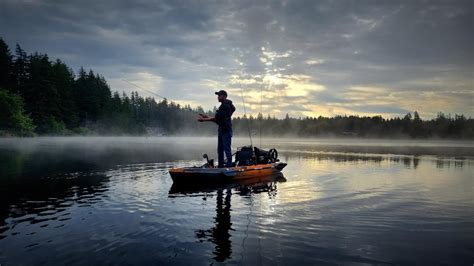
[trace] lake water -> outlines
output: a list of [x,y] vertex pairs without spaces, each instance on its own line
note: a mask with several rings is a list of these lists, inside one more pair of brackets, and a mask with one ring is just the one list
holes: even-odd
[[[202,153],[215,157],[216,139],[210,138],[98,138],[56,138],[0,139],[0,265],[167,264],[193,265],[226,264],[266,265],[273,264],[291,265],[296,264],[423,264],[474,265],[474,142],[466,142],[355,140],[320,139],[316,140],[262,140],[262,148],[277,147],[281,160],[289,164],[283,171],[285,177],[252,184],[232,184],[223,187],[183,188],[174,186],[168,172],[170,168],[203,164]],[[248,144],[247,139],[235,139],[233,147]]]

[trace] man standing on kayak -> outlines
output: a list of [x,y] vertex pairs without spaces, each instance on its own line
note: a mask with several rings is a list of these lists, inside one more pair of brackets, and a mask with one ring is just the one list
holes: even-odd
[[[201,114],[197,121],[203,122],[210,121],[215,122],[218,126],[218,167],[232,167],[232,153],[231,149],[232,131],[232,126],[231,117],[236,108],[232,103],[232,101],[227,99],[227,92],[223,90],[214,93],[218,96],[218,100],[221,104],[216,113],[214,117],[210,117],[206,115]],[[227,162],[224,166],[224,153],[227,160]]]

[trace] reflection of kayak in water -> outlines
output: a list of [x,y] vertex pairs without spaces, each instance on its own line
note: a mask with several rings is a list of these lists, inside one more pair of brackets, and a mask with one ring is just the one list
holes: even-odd
[[277,173],[269,175],[263,176],[256,176],[248,178],[236,180],[229,179],[223,178],[219,178],[219,182],[201,182],[195,183],[183,182],[174,182],[169,191],[171,197],[174,194],[184,194],[202,192],[209,192],[214,191],[217,189],[225,189],[236,188],[242,193],[248,190],[252,191],[252,193],[259,192],[268,191],[272,191],[276,183],[281,182],[286,182],[286,178],[284,176],[281,172],[277,172]]
[[276,162],[274,163],[239,166],[224,168],[196,167],[188,167],[171,169],[169,172],[172,178],[174,183],[224,183],[248,179],[254,179],[260,177],[270,176],[281,172],[281,170],[288,164],[280,162]]

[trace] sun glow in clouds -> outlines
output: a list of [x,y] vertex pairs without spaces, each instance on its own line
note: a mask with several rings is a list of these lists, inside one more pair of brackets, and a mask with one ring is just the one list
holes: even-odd
[[324,63],[326,61],[319,59],[309,59],[304,62],[308,65],[319,65]]
[[[313,77],[308,75],[295,73],[284,73],[289,71],[284,67],[279,67],[279,65],[288,66],[286,61],[290,59],[292,53],[291,49],[282,53],[275,52],[265,47],[261,47],[261,54],[259,59],[263,66],[263,73],[244,73],[244,69],[242,66],[240,74],[231,74],[228,79],[231,89],[228,90],[241,94],[240,89],[241,88],[246,100],[248,110],[257,113],[261,111],[265,114],[275,114],[279,115],[287,112],[292,109],[290,104],[305,104],[309,100],[303,99],[314,93],[326,90],[325,86],[316,82]],[[322,64],[323,60],[310,59],[307,63],[312,64]],[[235,60],[236,64],[242,65],[240,60]],[[296,112],[291,115],[298,115]],[[291,97],[291,103],[288,101]]]

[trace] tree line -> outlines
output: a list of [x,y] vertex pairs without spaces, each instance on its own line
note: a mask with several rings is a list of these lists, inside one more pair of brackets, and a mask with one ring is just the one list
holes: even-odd
[[436,118],[429,120],[422,120],[416,110],[413,114],[409,113],[402,118],[398,117],[394,118],[386,119],[381,116],[364,117],[354,116],[316,117],[292,118],[287,115],[283,120],[268,116],[264,119],[260,113],[257,117],[245,117],[233,119],[233,125],[237,132],[241,133],[250,131],[254,137],[259,135],[277,137],[281,136],[296,137],[337,137],[392,138],[430,138],[453,139],[474,139],[474,119],[465,117],[464,115],[454,115],[454,116],[438,113]]
[[111,135],[119,135],[124,134],[141,135],[145,134],[166,135],[189,132],[200,132],[204,134],[211,134],[212,128],[196,122],[196,113],[211,114],[200,107],[194,108],[188,105],[183,106],[167,100],[157,101],[151,97],[142,97],[136,92],[132,92],[130,96],[124,93],[112,92],[104,77],[90,70],[80,69],[77,75],[65,63],[58,59],[53,62],[49,59],[48,55],[39,53],[28,54],[17,44],[14,56],[7,45],[0,37],[0,131],[4,135],[19,135],[23,136],[40,135],[106,134]]
[[[181,105],[165,99],[158,101],[151,97],[142,97],[136,92],[129,94],[112,92],[104,77],[99,74],[81,67],[77,74],[59,59],[51,61],[47,55],[39,53],[27,54],[17,43],[14,56],[5,42],[0,37],[0,136],[16,135],[21,136],[48,135],[88,135],[92,134],[113,135],[174,135],[178,134],[193,135],[210,135],[216,133],[216,126],[208,123],[196,123],[197,113],[212,115],[217,110],[206,111],[201,107],[192,107],[188,105]],[[293,118],[288,115],[283,119],[262,115],[237,117],[233,119],[234,135],[248,136],[249,132],[255,136],[260,134],[265,137],[290,136],[308,137],[327,136],[370,137],[454,138],[474,139],[474,120],[463,115],[446,115],[441,113],[433,120],[422,120],[416,111],[401,118],[384,119],[380,116],[367,117],[351,116]]]

